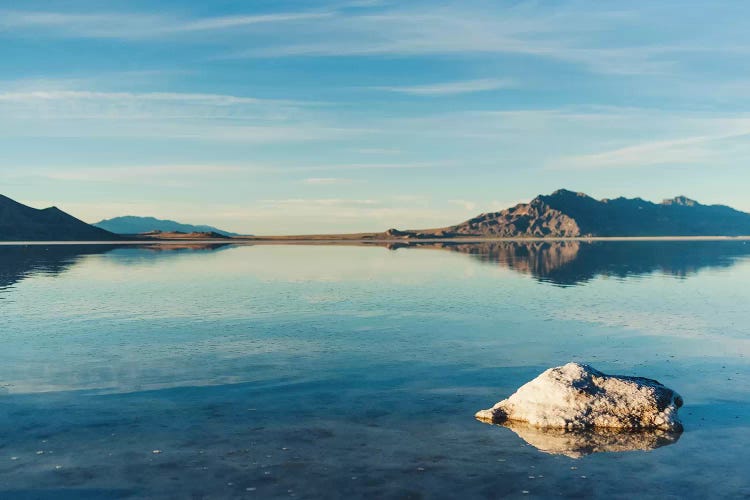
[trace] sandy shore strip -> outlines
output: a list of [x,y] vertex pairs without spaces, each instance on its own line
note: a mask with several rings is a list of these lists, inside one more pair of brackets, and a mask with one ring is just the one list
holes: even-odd
[[0,241],[0,246],[39,245],[173,245],[200,244],[253,245],[300,245],[323,244],[369,245],[441,243],[531,242],[552,242],[571,241],[582,242],[613,241],[687,241],[750,241],[750,236],[677,236],[641,237],[529,237],[503,238],[481,237],[451,238],[362,238],[341,236],[313,235],[309,236],[296,236],[240,237],[216,239],[154,239],[111,241]]

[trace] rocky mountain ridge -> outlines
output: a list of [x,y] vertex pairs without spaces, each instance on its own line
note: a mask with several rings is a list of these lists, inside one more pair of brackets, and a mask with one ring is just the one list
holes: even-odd
[[484,213],[457,225],[437,229],[400,231],[393,229],[385,234],[392,236],[408,238],[483,237],[589,237],[690,236],[733,236],[750,235],[750,215],[723,205],[703,205],[682,195],[656,204],[639,198],[630,199],[622,198],[597,200],[583,193],[561,189],[549,195],[539,195],[532,200],[498,212]]

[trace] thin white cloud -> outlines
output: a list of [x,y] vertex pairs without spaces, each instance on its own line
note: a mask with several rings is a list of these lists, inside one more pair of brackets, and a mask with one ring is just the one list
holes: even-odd
[[[401,169],[424,168],[428,165],[394,164],[383,165],[379,164],[368,165],[346,164],[300,165],[296,163],[292,165],[277,163],[213,164],[173,164],[88,166],[48,165],[41,167],[20,166],[11,164],[0,164],[0,173],[3,179],[49,179],[59,181],[79,181],[108,183],[131,182],[141,182],[145,180],[161,181],[170,178],[196,179],[201,178],[224,179],[229,177],[238,178],[262,174],[268,176],[297,176],[304,173],[355,170]],[[302,180],[304,184],[321,186],[350,184],[356,182],[352,179],[341,177],[310,177]],[[412,197],[404,196],[400,201],[412,201]],[[423,199],[421,196],[413,199]]]
[[302,25],[289,40],[260,40],[251,47],[230,52],[226,57],[319,57],[395,55],[400,56],[421,56],[455,54],[517,54],[561,61],[587,67],[596,72],[616,74],[668,74],[674,70],[674,59],[679,53],[706,50],[699,44],[688,46],[680,40],[675,41],[664,35],[659,42],[648,45],[611,45],[611,38],[602,43],[601,33],[626,32],[643,28],[643,19],[651,14],[645,10],[628,12],[608,10],[604,7],[581,9],[571,5],[555,8],[537,7],[533,4],[491,6],[485,3],[470,2],[457,7],[449,5],[436,7],[431,4],[400,4],[362,15],[334,15],[324,23]]
[[[687,53],[742,53],[748,50],[736,29],[715,22],[717,28],[708,27],[696,36],[693,30],[686,34],[679,28],[690,25],[691,17],[681,17],[679,6],[650,3],[631,8],[604,4],[582,6],[576,2],[552,7],[532,2],[501,4],[494,2],[468,1],[459,5],[435,5],[431,2],[366,2],[363,9],[352,9],[357,3],[330,4],[327,8],[211,17],[191,17],[183,13],[113,12],[59,12],[0,9],[0,31],[27,33],[47,37],[106,38],[133,40],[172,38],[197,43],[208,43],[219,48],[219,57],[345,56],[479,54],[513,54],[550,59],[583,66],[595,72],[626,75],[673,74]],[[720,28],[731,34],[724,44],[702,43],[700,35],[712,40]],[[641,32],[646,43],[630,43],[634,31]],[[726,9],[725,16],[745,15],[740,7]],[[294,27],[282,32],[278,25]],[[675,29],[662,29],[667,25]]]
[[164,32],[181,32],[198,31],[221,30],[258,24],[273,23],[280,23],[294,21],[324,19],[330,17],[333,13],[323,12],[305,12],[301,13],[287,13],[260,15],[248,15],[230,16],[211,18],[189,22],[171,27]]
[[372,87],[373,89],[406,94],[422,96],[437,96],[462,94],[480,92],[511,88],[518,86],[517,82],[511,79],[475,79],[473,80],[467,80],[412,86],[384,86]]
[[135,13],[75,13],[9,10],[2,10],[0,14],[0,28],[7,32],[17,31],[42,30],[48,36],[56,35],[77,38],[113,38],[117,39],[126,38],[141,38],[163,32],[167,19],[161,16]]
[[200,103],[222,106],[241,104],[254,104],[274,102],[255,98],[216,94],[160,92],[143,93],[86,91],[75,90],[40,90],[36,91],[16,92],[0,92],[0,102],[27,103],[58,101],[92,100],[117,101],[152,101]]
[[716,156],[712,143],[721,142],[726,140],[743,139],[750,135],[750,119],[744,127],[735,125],[730,130],[720,131],[703,135],[656,141],[648,141],[597,153],[565,157],[552,162],[550,166],[553,169],[581,169],[604,168],[637,167],[672,164],[692,164],[711,163],[712,158]]
[[383,231],[391,227],[397,227],[402,229],[440,227],[459,222],[466,217],[465,211],[445,204],[438,206],[432,206],[423,199],[408,195],[402,196],[395,195],[382,199],[347,199],[343,198],[313,199],[298,198],[273,200],[261,200],[250,206],[223,213],[228,220],[245,221],[244,226],[254,228],[254,234],[303,234],[308,233],[341,232]]
[[258,25],[310,21],[323,19],[332,15],[327,12],[286,12],[258,15],[240,15],[191,19],[165,14],[158,15],[142,13],[124,12],[72,13],[44,11],[0,10],[0,28],[8,31],[43,30],[46,36],[55,35],[74,38],[105,38],[135,40],[211,31],[223,31]]
[[308,178],[304,180],[304,183],[312,185],[330,185],[347,184],[353,181],[350,179],[343,178],[327,177],[323,178],[317,177],[319,178]]
[[208,93],[172,92],[139,92],[105,91],[77,88],[54,88],[54,85],[61,85],[65,82],[51,82],[40,88],[35,88],[33,83],[15,82],[3,82],[4,90],[0,90],[0,117],[20,119],[27,118],[61,119],[76,118],[109,118],[118,120],[148,118],[157,120],[170,117],[211,119],[230,118],[235,121],[251,118],[263,119],[265,123],[309,116],[322,107],[321,103],[278,99],[265,99],[248,96]]
[[96,182],[112,182],[133,181],[142,182],[146,180],[162,180],[170,178],[199,177],[212,177],[251,172],[267,171],[267,168],[248,166],[243,167],[237,166],[213,165],[154,165],[152,166],[141,166],[86,168],[49,168],[33,170],[27,173],[33,176],[46,178],[54,180]]
[[455,199],[457,200],[449,200],[449,203],[456,205],[462,208],[467,211],[473,211],[477,210],[479,205],[474,201]]
[[339,165],[332,165],[316,167],[309,167],[310,169],[331,170],[393,170],[416,169],[426,169],[443,167],[453,165],[453,162],[413,162],[409,163],[354,163]]
[[325,206],[354,205],[373,205],[378,203],[378,201],[370,199],[341,199],[337,198],[321,199],[311,199],[294,198],[290,199],[278,199],[260,200],[259,203],[274,205],[321,205]]
[[302,122],[289,125],[278,124],[260,125],[223,125],[211,122],[201,123],[179,123],[172,121],[149,122],[151,116],[147,115],[137,120],[133,119],[116,122],[116,116],[91,117],[78,123],[74,127],[67,121],[39,124],[29,122],[22,125],[18,122],[14,125],[0,123],[0,133],[7,137],[82,138],[93,139],[103,138],[134,139],[159,139],[199,141],[203,142],[260,144],[267,143],[291,143],[315,141],[340,141],[368,133],[357,129],[332,127],[321,124]]
[[483,211],[483,212],[488,213],[500,212],[500,211],[517,206],[517,205],[522,204],[529,203],[530,199],[524,200],[517,200],[512,202],[495,200],[491,201]]
[[358,153],[369,155],[396,155],[402,152],[400,149],[392,148],[357,148],[353,150]]
[[207,141],[259,143],[268,142],[292,142],[316,140],[336,140],[359,134],[360,130],[354,127],[332,125],[332,119],[314,103],[310,106],[305,102],[265,99],[243,96],[206,93],[152,92],[106,92],[94,90],[44,88],[6,91],[0,93],[0,131],[10,137],[99,137],[195,139]]

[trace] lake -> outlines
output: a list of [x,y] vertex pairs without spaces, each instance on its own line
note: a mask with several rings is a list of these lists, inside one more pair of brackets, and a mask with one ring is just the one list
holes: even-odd
[[[495,498],[500,497],[687,498],[742,498],[750,495],[750,241],[577,242],[557,242],[366,246],[320,245],[200,245],[160,246],[62,245],[0,246],[0,498],[354,498]],[[585,362],[604,372],[654,378],[682,394],[684,433],[671,441],[637,437],[637,446],[617,452],[597,452],[584,434],[562,441],[562,450],[546,447],[556,436],[528,437],[509,428],[484,424],[473,418],[545,369],[572,361]]]

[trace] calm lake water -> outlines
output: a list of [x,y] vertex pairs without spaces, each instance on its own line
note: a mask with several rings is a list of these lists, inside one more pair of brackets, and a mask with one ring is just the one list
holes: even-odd
[[[750,498],[750,241],[719,242],[505,243],[416,248],[331,246],[206,246],[200,247],[0,246],[0,498],[257,498],[280,497],[319,498],[445,498],[449,497]],[[631,451],[594,453],[586,435],[525,440],[511,429],[476,422],[472,414],[506,397],[544,369],[571,361],[585,362],[604,372],[653,377],[682,394],[684,433],[672,444],[645,435]]]

